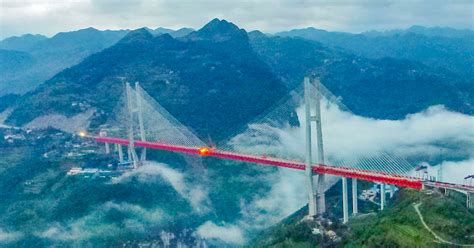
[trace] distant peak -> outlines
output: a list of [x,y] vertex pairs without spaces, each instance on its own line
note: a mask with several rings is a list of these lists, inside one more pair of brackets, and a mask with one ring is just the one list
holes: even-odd
[[256,30],[249,32],[248,35],[251,39],[263,38],[267,38],[267,35],[266,35],[262,32],[258,30]]
[[223,20],[217,19],[219,18],[215,18],[209,22],[201,28],[198,32],[202,32],[229,31],[240,31],[239,27],[234,24],[223,19]]
[[305,27],[307,28],[299,29],[294,29],[290,31],[304,31],[315,32],[319,32],[328,33],[328,31],[326,30],[320,29],[313,27]]
[[221,20],[217,18],[214,18],[205,25],[204,25],[202,29],[207,28],[205,27],[210,27],[220,25],[221,23],[226,24],[230,24],[229,22],[225,20],[226,19]]
[[154,31],[158,33],[164,34],[165,33],[170,33],[175,32],[175,30],[161,27],[159,27],[154,30]]
[[160,34],[155,37],[155,40],[159,40],[163,42],[166,41],[171,41],[175,39],[168,33],[163,33],[165,34]]
[[140,29],[136,29],[129,32],[129,35],[140,35],[151,36],[151,33],[146,29],[148,28],[138,28]]
[[172,36],[176,38],[183,37],[195,31],[193,30],[195,29],[187,28],[181,28],[175,31],[176,32],[171,33]]
[[48,38],[46,36],[39,34],[23,34],[25,35],[21,35],[20,37],[27,38],[33,38],[44,39]]
[[100,32],[100,31],[92,27],[87,27],[89,28],[80,29],[74,32],[80,32],[78,33],[87,32]]
[[146,29],[148,28],[141,28],[139,29],[133,30],[128,33],[125,37],[120,40],[120,42],[129,42],[139,40],[149,40],[153,39],[153,35]]
[[190,36],[191,39],[204,39],[211,40],[216,42],[220,42],[230,40],[248,40],[247,34],[245,30],[240,28],[234,24],[225,20],[221,20],[217,18],[215,18],[208,23],[196,32],[191,33]]

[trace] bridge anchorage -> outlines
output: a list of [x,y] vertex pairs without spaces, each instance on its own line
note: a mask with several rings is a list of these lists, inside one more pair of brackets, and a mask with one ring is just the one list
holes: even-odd
[[[474,207],[473,200],[474,187],[472,183],[456,184],[436,181],[434,178],[428,179],[424,172],[425,168],[416,169],[403,159],[385,152],[364,154],[354,158],[346,158],[339,156],[340,150],[330,146],[325,150],[323,139],[332,141],[323,131],[322,127],[324,122],[322,116],[327,110],[328,102],[335,102],[339,105],[338,99],[327,90],[317,78],[305,77],[303,95],[298,94],[297,106],[302,106],[302,113],[298,116],[304,130],[304,153],[297,156],[283,158],[284,154],[272,154],[253,152],[258,150],[259,143],[251,143],[250,149],[237,149],[226,146],[209,147],[178,121],[140,87],[139,83],[135,83],[134,88],[126,82],[124,97],[116,112],[117,117],[109,123],[111,128],[100,132],[98,136],[93,137],[97,142],[104,143],[106,153],[110,152],[109,144],[114,144],[121,163],[129,163],[136,169],[140,167],[146,159],[147,148],[185,154],[218,158],[305,171],[305,182],[308,194],[308,218],[312,219],[322,215],[326,212],[325,189],[327,182],[326,174],[342,178],[343,222],[347,223],[349,219],[348,178],[352,181],[352,215],[358,215],[358,180],[373,182],[380,186],[373,194],[380,194],[380,210],[385,209],[387,189],[391,197],[395,186],[421,190],[425,188],[443,188],[447,190],[459,191],[466,194],[468,207]],[[260,135],[267,135],[261,129],[273,123],[265,123],[265,125],[256,125],[257,129],[252,131],[250,136],[243,136],[245,139]],[[124,158],[123,146],[127,147],[128,162]],[[414,177],[407,174],[416,170],[420,177]],[[267,136],[277,140],[282,137]],[[472,177],[467,177],[465,181],[472,181]],[[337,107],[347,111],[345,106]],[[266,132],[277,128],[270,127]],[[313,157],[313,148],[317,151]],[[141,150],[140,157],[136,152]]]

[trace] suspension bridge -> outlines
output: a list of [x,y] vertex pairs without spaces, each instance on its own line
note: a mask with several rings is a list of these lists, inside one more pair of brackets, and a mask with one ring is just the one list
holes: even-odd
[[146,158],[147,148],[185,154],[217,158],[305,171],[308,196],[309,218],[326,213],[325,205],[326,175],[342,177],[343,197],[343,222],[347,222],[349,217],[348,186],[348,179],[352,180],[352,211],[354,215],[358,214],[357,197],[357,181],[361,180],[380,183],[380,204],[382,211],[386,203],[386,185],[392,185],[419,190],[427,188],[442,188],[446,190],[453,190],[467,194],[467,207],[474,207],[474,186],[470,184],[458,184],[443,182],[439,179],[412,176],[415,167],[393,151],[378,150],[345,152],[334,145],[329,145],[327,150],[323,140],[337,139],[334,133],[323,134],[323,123],[327,126],[331,124],[324,121],[322,117],[325,112],[329,116],[346,115],[351,112],[341,101],[322,85],[317,78],[305,77],[303,89],[294,91],[276,107],[258,118],[244,129],[223,143],[216,146],[208,146],[169,113],[152,97],[136,83],[134,88],[127,82],[124,94],[116,109],[115,114],[107,123],[108,128],[101,131],[98,136],[90,136],[98,142],[105,143],[106,153],[110,153],[110,144],[115,145],[121,162],[125,161],[123,147],[127,147],[127,159],[137,169]]

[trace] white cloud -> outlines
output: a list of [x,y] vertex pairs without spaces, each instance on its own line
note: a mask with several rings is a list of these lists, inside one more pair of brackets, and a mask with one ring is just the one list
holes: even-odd
[[[433,106],[422,112],[410,115],[401,120],[380,120],[358,116],[342,111],[334,105],[323,104],[322,114],[323,124],[323,132],[326,156],[349,161],[351,159],[388,150],[404,158],[410,158],[414,166],[421,162],[436,158],[462,158],[459,162],[448,161],[443,163],[443,181],[462,183],[463,177],[474,172],[474,116],[449,111],[441,106]],[[269,193],[250,202],[242,202],[241,207],[243,218],[239,224],[244,230],[265,227],[279,221],[307,203],[307,196],[304,172],[285,169],[280,169],[277,173],[269,175],[265,180],[272,182],[272,188]],[[251,126],[253,130],[258,130],[258,136],[249,135],[245,133],[233,140],[241,150],[253,154],[273,153],[289,157],[304,158],[304,137],[305,132],[303,127],[292,128],[288,125],[280,128],[260,124]],[[304,123],[301,106],[297,111],[301,123]],[[437,167],[430,167],[430,174],[436,177]],[[327,188],[339,178],[329,177]]]
[[154,28],[160,26],[174,28],[179,28],[184,26],[198,28],[215,17],[227,19],[249,30],[259,29],[266,32],[271,32],[311,26],[332,30],[361,32],[373,29],[382,29],[405,28],[411,25],[416,24],[431,26],[450,26],[466,28],[472,28],[472,1],[467,0],[455,1],[428,0],[410,1],[364,1],[346,0],[330,1],[322,0],[300,1],[281,0],[275,1],[229,1],[208,0],[200,1],[135,0],[120,1],[112,0],[69,0],[63,1],[41,0],[32,1],[26,0],[3,0],[1,6],[0,37],[30,33],[40,33],[50,35],[58,32],[78,29],[91,26],[101,29],[133,29],[145,26]]
[[[474,156],[469,159],[458,161],[444,161],[438,165],[428,167],[428,174],[436,177],[439,176],[438,171],[441,165],[441,181],[462,184],[467,184],[471,183],[463,179],[468,175],[474,175]],[[473,185],[474,185],[474,180],[472,181]]]
[[140,182],[145,183],[149,183],[164,179],[166,181],[184,198],[190,203],[196,213],[204,213],[209,211],[210,201],[208,197],[208,191],[202,186],[195,183],[191,184],[187,183],[183,174],[171,168],[164,164],[149,161],[136,170],[126,173],[113,180],[114,183],[128,182],[130,179],[135,178]]
[[245,242],[244,236],[241,229],[237,226],[228,224],[218,225],[210,221],[208,221],[203,224],[197,228],[196,233],[200,238],[212,240],[219,240],[228,243],[232,244],[241,245]]
[[0,229],[0,244],[5,243],[9,243],[17,240],[24,236],[22,232],[12,231],[14,232],[7,231],[3,231],[5,230]]
[[[308,194],[306,186],[305,176],[303,172],[290,169],[279,169],[277,173],[267,175],[264,180],[270,181],[272,186],[271,190],[263,197],[257,197],[250,202],[241,202],[241,213],[243,217],[238,223],[240,227],[246,230],[253,230],[266,228],[278,222],[298,210],[306,204],[308,200]],[[326,189],[330,188],[335,183],[340,179],[332,176],[326,176]]]
[[[138,205],[126,203],[105,202],[87,215],[64,224],[57,223],[53,223],[44,230],[35,233],[36,236],[54,240],[79,242],[90,239],[94,237],[109,237],[117,235],[121,233],[144,233],[149,226],[156,226],[162,223],[165,218],[165,213],[160,209],[146,209]],[[122,220],[121,226],[118,222],[110,223],[104,219],[110,211],[115,212],[117,211],[122,213],[127,217]]]
[[[341,154],[346,157],[356,153],[362,154],[371,153],[375,153],[384,150],[393,151],[405,157],[423,154],[424,155],[430,155],[434,152],[439,152],[439,148],[443,148],[443,144],[453,144],[474,145],[474,117],[454,112],[450,112],[441,106],[435,106],[429,108],[425,111],[407,116],[404,120],[379,120],[366,118],[358,116],[332,108],[326,108],[323,112],[324,119],[323,122],[325,134],[325,141],[327,149],[329,153]],[[452,151],[466,154],[473,153],[468,149],[462,149],[462,147],[455,148],[463,151]]]
[[[342,161],[349,163],[356,159],[364,157],[375,157],[382,152],[389,152],[397,157],[406,158],[410,160],[444,156],[463,158],[474,156],[474,151],[468,147],[474,147],[474,117],[446,110],[443,106],[433,106],[422,112],[406,116],[404,120],[380,120],[353,115],[352,113],[340,110],[336,105],[326,103],[322,109],[323,136],[325,155],[329,162]],[[251,132],[245,132],[231,141],[239,150],[252,154],[278,154],[278,156],[303,160],[305,148],[305,131],[304,126],[298,127],[291,127],[287,125],[282,128],[264,124],[250,125]],[[300,123],[304,123],[303,108],[299,107],[297,111]],[[382,165],[377,161],[368,166]],[[313,151],[313,161],[316,161],[316,151]],[[391,164],[390,168],[398,167]],[[259,133],[255,137],[253,133]],[[387,172],[391,171],[386,167]]]

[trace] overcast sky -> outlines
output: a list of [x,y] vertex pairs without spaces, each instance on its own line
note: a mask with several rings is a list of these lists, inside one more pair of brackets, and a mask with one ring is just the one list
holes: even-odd
[[428,0],[424,1],[408,0],[375,0],[371,1],[339,0],[326,1],[318,0],[268,0],[264,1],[250,0],[213,0],[197,1],[187,0],[183,1],[169,0],[0,0],[1,4],[0,15],[0,38],[28,33],[37,33],[51,36],[58,32],[75,30],[87,27],[94,27],[98,29],[133,29],[146,26],[151,28],[164,27],[176,29],[182,27],[191,27],[197,29],[215,17],[226,19],[247,30],[258,29],[265,32],[274,32],[311,26],[333,31],[362,32],[369,30],[382,30],[408,27],[415,24],[430,26],[446,26],[460,28],[473,28],[474,5],[472,0]]

